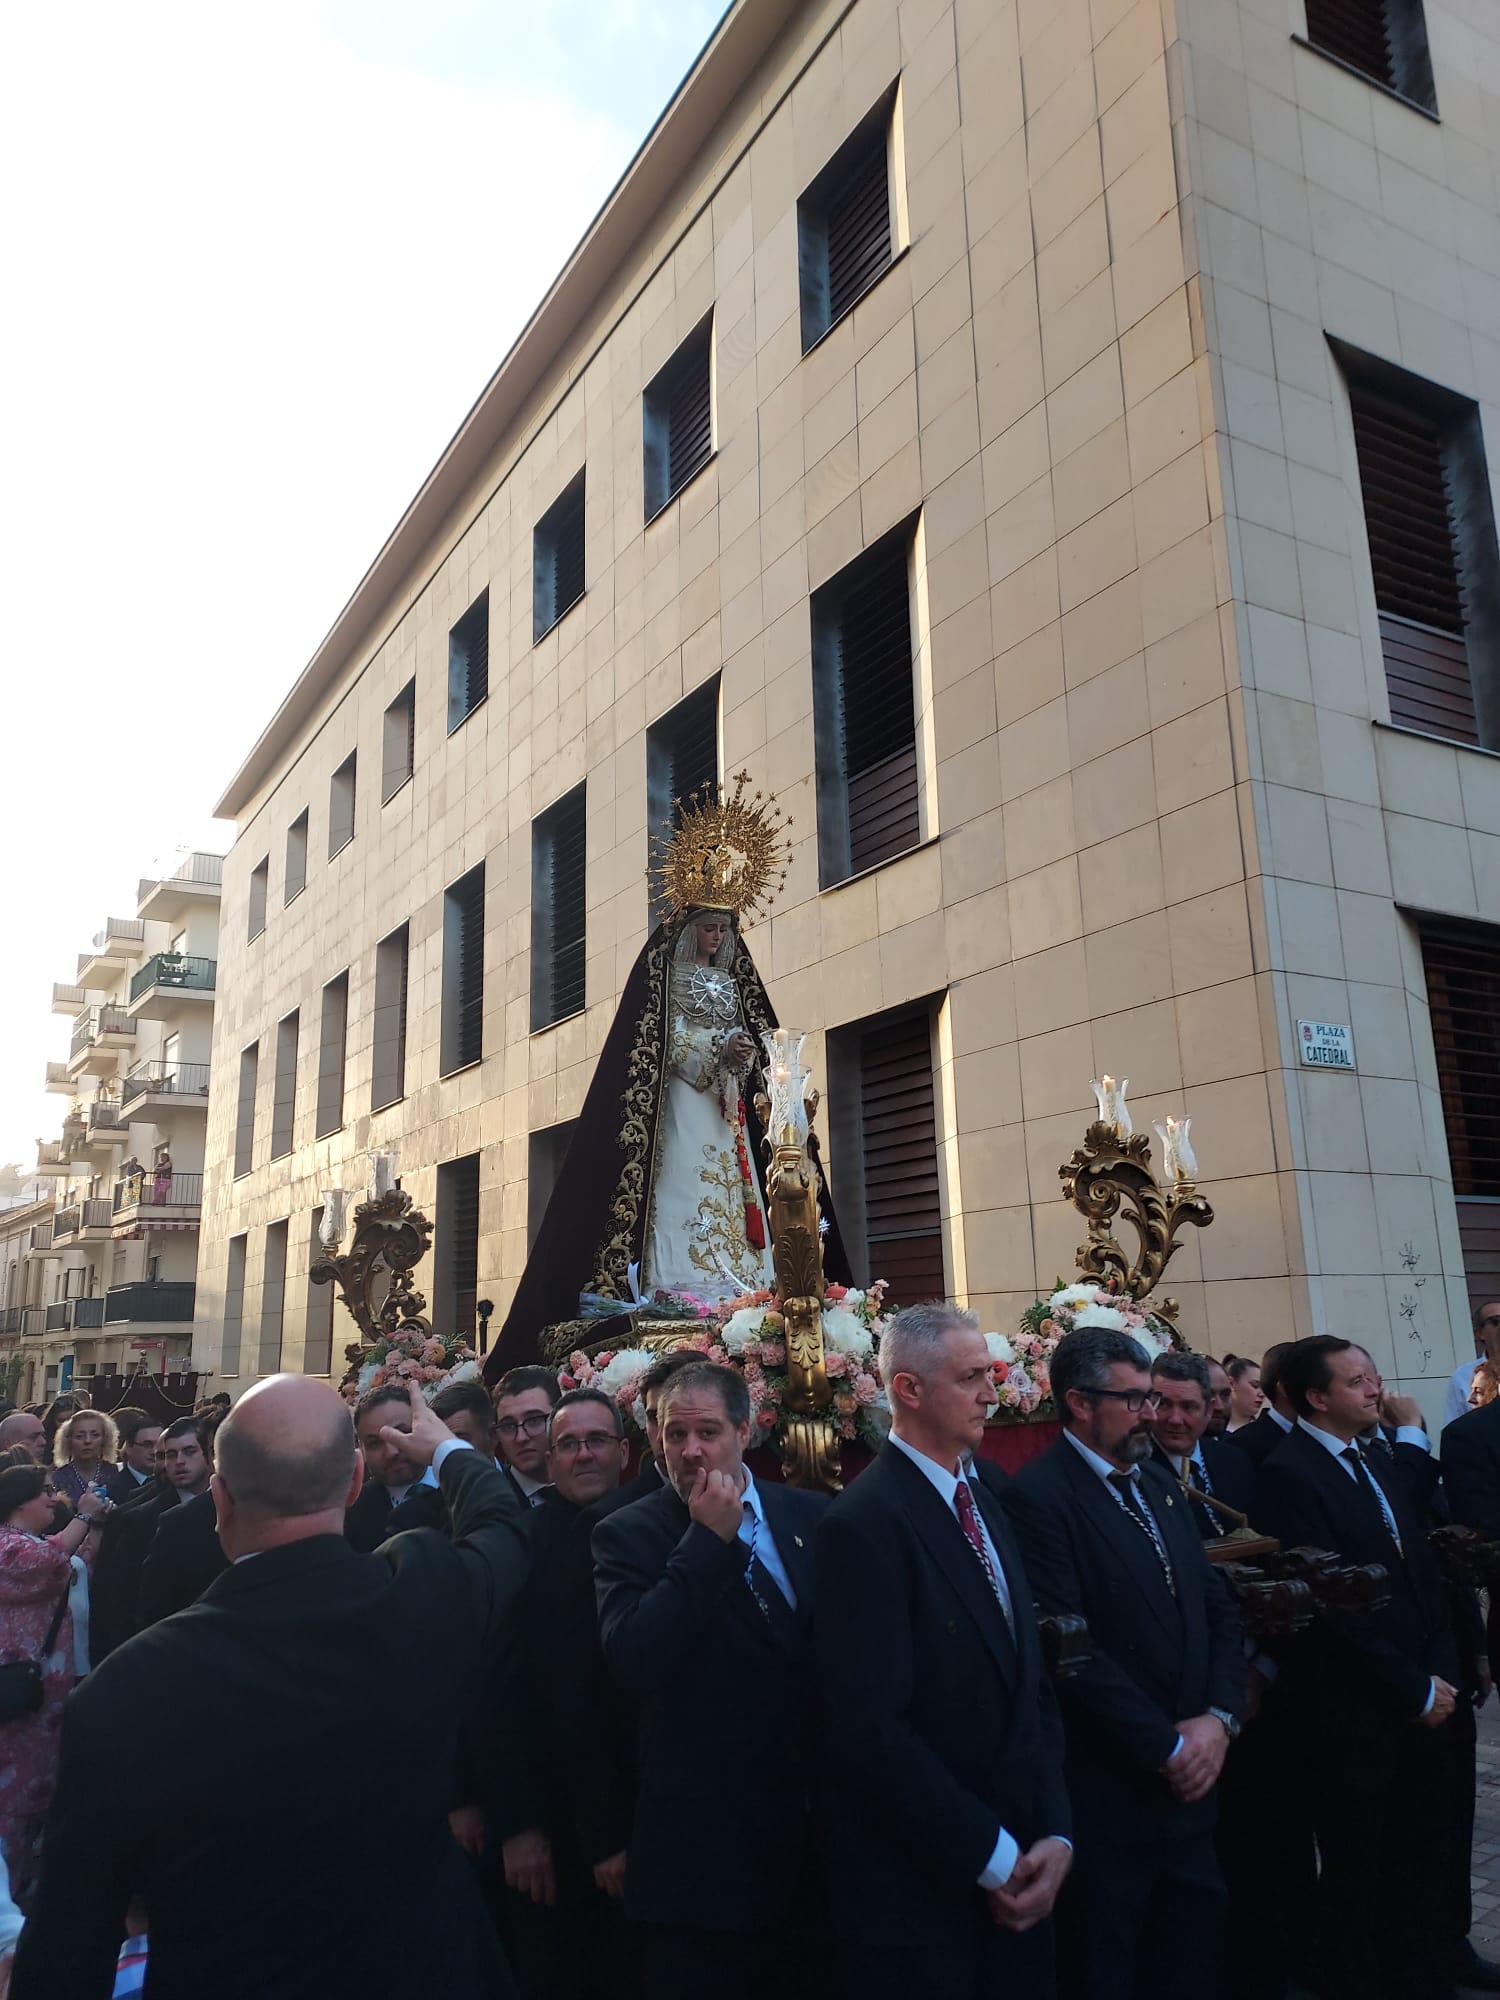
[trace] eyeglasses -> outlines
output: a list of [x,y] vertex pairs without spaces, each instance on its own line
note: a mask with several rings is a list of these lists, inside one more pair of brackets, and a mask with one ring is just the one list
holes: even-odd
[[541,1435],[546,1431],[550,1418],[550,1412],[531,1412],[519,1419],[506,1418],[499,1421],[495,1427],[502,1438],[512,1440],[519,1434],[534,1437]]
[[1143,1390],[1120,1391],[1098,1388],[1083,1391],[1090,1396],[1122,1401],[1131,1414],[1138,1414],[1145,1408],[1157,1409],[1161,1401],[1161,1393],[1154,1390]]
[[599,1431],[581,1436],[569,1436],[555,1441],[549,1449],[558,1456],[567,1458],[575,1456],[585,1446],[594,1455],[600,1455],[619,1442],[616,1434]]

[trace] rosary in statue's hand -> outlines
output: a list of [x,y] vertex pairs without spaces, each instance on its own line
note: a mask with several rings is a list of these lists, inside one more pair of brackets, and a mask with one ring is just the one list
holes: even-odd
[[754,1054],[754,1043],[749,1033],[742,1029],[737,1029],[725,1039],[722,1051],[722,1059],[726,1067],[738,1074],[743,1074],[749,1067]]

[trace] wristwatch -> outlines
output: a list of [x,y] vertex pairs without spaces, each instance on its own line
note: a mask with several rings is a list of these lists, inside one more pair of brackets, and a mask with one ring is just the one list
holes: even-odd
[[1235,1742],[1241,1735],[1242,1725],[1239,1719],[1231,1712],[1222,1708],[1212,1707],[1206,1712],[1221,1724],[1230,1743]]

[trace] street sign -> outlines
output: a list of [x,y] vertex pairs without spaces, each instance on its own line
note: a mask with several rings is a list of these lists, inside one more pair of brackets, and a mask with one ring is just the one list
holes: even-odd
[[1353,1071],[1357,1068],[1351,1030],[1347,1024],[1330,1023],[1299,1020],[1297,1024],[1299,1054],[1301,1065],[1324,1069]]

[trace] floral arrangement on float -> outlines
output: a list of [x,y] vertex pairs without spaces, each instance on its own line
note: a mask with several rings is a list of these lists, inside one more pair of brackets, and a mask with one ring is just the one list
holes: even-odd
[[[776,1446],[789,1414],[786,1405],[789,1386],[784,1325],[780,1299],[774,1291],[762,1290],[739,1296],[717,1307],[684,1294],[672,1295],[676,1310],[659,1316],[684,1319],[683,1337],[672,1345],[695,1348],[709,1360],[735,1368],[744,1377],[750,1397],[752,1436]],[[889,1406],[878,1371],[877,1350],[886,1321],[882,1308],[887,1284],[879,1280],[863,1291],[831,1284],[826,1287],[823,1314],[824,1364],[832,1392],[830,1415],[841,1439],[879,1448],[889,1431]],[[597,1387],[616,1401],[628,1426],[644,1433],[644,1410],[640,1400],[640,1381],[657,1357],[657,1350],[630,1346],[593,1354],[576,1350],[557,1374],[562,1388]]]
[[1051,1297],[1037,1300],[1023,1312],[1016,1335],[987,1334],[996,1386],[997,1408],[991,1422],[1049,1418],[1056,1414],[1051,1392],[1050,1363],[1059,1343],[1069,1332],[1088,1327],[1103,1327],[1128,1334],[1144,1348],[1150,1358],[1182,1344],[1168,1323],[1145,1308],[1112,1277],[1103,1282],[1058,1283]]
[[462,1339],[418,1328],[408,1328],[382,1333],[368,1345],[353,1344],[346,1349],[349,1371],[340,1385],[340,1394],[352,1404],[369,1389],[393,1384],[404,1388],[414,1382],[427,1401],[446,1383],[479,1376],[479,1362],[474,1348]]

